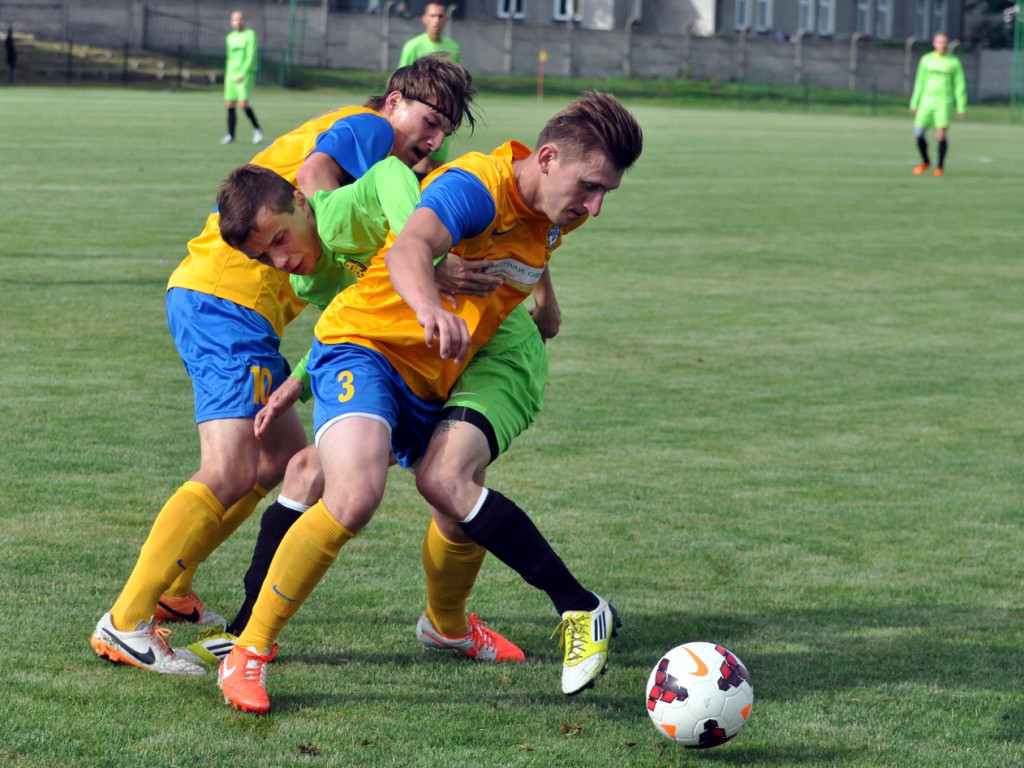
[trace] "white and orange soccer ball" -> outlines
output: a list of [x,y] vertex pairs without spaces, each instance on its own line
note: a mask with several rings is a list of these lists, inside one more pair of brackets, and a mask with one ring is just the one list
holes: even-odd
[[747,670],[736,656],[721,646],[705,642],[691,642],[673,648],[664,654],[652,671],[647,681],[646,700],[647,711],[658,732],[669,739],[688,748],[709,748],[724,744],[740,731],[749,717],[753,700],[753,690]]

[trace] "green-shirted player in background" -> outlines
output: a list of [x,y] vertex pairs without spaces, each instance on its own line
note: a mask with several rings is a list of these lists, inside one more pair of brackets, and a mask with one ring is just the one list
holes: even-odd
[[230,21],[232,30],[226,37],[226,57],[224,79],[224,88],[227,111],[227,121],[228,133],[221,139],[221,144],[228,144],[234,141],[236,126],[236,105],[240,106],[254,127],[253,143],[258,145],[263,139],[263,133],[256,117],[248,102],[254,85],[258,62],[258,43],[255,31],[246,27],[244,15],[241,10],[236,10],[231,13]]
[[[407,41],[402,49],[398,67],[403,67],[426,55],[440,54],[460,64],[460,45],[452,39],[443,35],[443,31],[448,19],[446,6],[439,2],[427,2],[422,18],[426,28],[425,32]],[[450,137],[447,137],[441,147],[414,167],[416,173],[421,179],[447,161]]]
[[933,175],[942,177],[947,147],[947,131],[954,109],[960,119],[964,119],[967,97],[965,78],[962,64],[956,56],[948,52],[949,36],[944,32],[936,32],[932,42],[934,51],[924,55],[920,60],[910,103],[910,114],[916,118],[914,130],[922,160],[913,170],[914,175],[921,175],[931,167],[926,138],[927,128],[935,127],[938,141],[938,163]]

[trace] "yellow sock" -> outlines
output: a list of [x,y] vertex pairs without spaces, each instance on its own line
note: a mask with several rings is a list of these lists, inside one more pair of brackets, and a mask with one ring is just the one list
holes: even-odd
[[296,521],[282,540],[272,562],[249,621],[239,636],[236,644],[244,648],[253,647],[265,654],[272,648],[281,629],[296,612],[335,560],[342,546],[356,536],[338,523],[320,500]]
[[204,551],[196,555],[194,559],[165,592],[168,596],[179,597],[188,595],[193,589],[193,581],[196,570],[217,548],[233,534],[244,521],[250,517],[261,500],[269,493],[258,484],[245,496],[226,510],[221,520],[219,528],[215,535],[210,538]]
[[460,637],[468,632],[466,613],[467,601],[487,551],[475,542],[455,543],[444,537],[432,518],[425,535],[422,550],[422,560],[426,577],[427,595],[426,615],[436,629],[447,637]]
[[131,575],[111,611],[112,622],[117,630],[134,631],[140,621],[147,621],[152,617],[158,600],[165,590],[206,546],[210,538],[216,534],[225,510],[208,487],[190,480],[182,485],[165,504],[154,523]]

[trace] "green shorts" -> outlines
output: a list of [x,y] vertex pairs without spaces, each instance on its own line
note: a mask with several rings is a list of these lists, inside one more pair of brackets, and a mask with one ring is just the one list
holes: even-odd
[[225,80],[224,87],[224,93],[225,101],[249,101],[254,84],[255,76],[251,75],[242,79],[242,82],[235,82],[233,78]]
[[949,102],[925,102],[917,110],[915,116],[915,126],[926,129],[931,128],[937,128],[946,129],[950,126],[953,110],[953,104]]
[[[493,430],[493,436],[488,436],[492,451],[492,460],[508,449],[513,439],[529,427],[543,407],[543,399],[548,373],[548,363],[545,345],[534,325],[533,331],[516,344],[492,353],[484,346],[456,382],[443,409],[462,407],[481,414]],[[477,420],[466,419],[481,427]]]

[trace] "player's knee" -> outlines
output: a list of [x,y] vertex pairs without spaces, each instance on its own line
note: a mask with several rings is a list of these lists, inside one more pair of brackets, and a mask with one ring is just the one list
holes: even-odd
[[257,481],[257,467],[246,461],[241,459],[233,461],[221,459],[214,461],[205,461],[196,478],[210,489],[226,509],[241,499],[252,490]]
[[428,503],[447,516],[456,518],[456,505],[457,491],[462,479],[455,473],[440,464],[422,466],[417,470],[416,477],[417,490]]
[[292,456],[287,465],[282,492],[286,497],[299,500],[304,500],[308,498],[318,499],[323,493],[323,474],[315,446],[310,445]]

